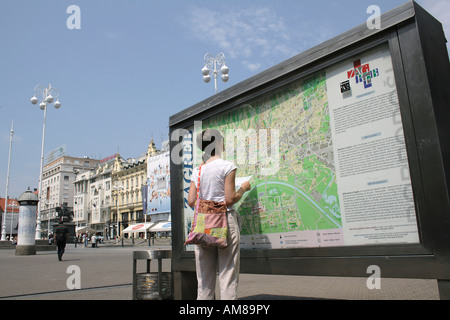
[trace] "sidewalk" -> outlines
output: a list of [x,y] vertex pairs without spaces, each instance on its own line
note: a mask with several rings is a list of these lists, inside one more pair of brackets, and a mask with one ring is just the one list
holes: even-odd
[[[15,256],[15,250],[0,250],[0,300],[130,300],[132,295],[132,250],[148,250],[148,247],[102,247],[96,248],[68,245],[62,261],[58,261],[56,252],[38,252],[36,256]],[[314,277],[267,275],[240,274],[239,300],[270,300],[325,299],[370,300],[438,300],[439,296],[436,280],[396,279],[381,279],[381,290],[368,290],[365,278]],[[66,283],[72,272],[66,273],[71,265],[79,266],[81,273],[81,290],[68,290]],[[170,272],[170,259],[164,259],[163,264],[163,272]],[[151,272],[157,272],[157,261],[151,261]],[[144,262],[138,264],[138,272],[143,272],[145,267]],[[170,249],[169,245],[168,246],[150,247],[150,249]]]

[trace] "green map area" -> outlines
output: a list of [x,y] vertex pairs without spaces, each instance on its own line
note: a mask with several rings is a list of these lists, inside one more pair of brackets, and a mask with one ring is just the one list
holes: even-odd
[[[297,231],[335,229],[342,227],[335,171],[327,94],[325,73],[320,73],[315,76],[275,92],[249,104],[244,105],[227,113],[202,121],[203,128],[216,128],[224,134],[226,142],[226,158],[238,166],[237,177],[252,176],[251,182],[252,188],[235,207],[241,216],[242,228],[241,235],[252,235]],[[235,148],[230,151],[229,143],[234,143]]]

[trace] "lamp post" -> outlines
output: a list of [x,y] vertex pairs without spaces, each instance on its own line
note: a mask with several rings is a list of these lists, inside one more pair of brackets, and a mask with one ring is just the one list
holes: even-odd
[[116,201],[117,217],[117,236],[119,236],[119,192],[120,194],[119,190],[124,190],[123,185],[119,184],[119,182],[118,182],[113,186],[113,190],[115,190]]
[[47,237],[49,240],[50,236],[50,208],[52,204],[53,206],[53,203],[48,201],[49,200],[46,200],[44,206],[45,204],[45,207],[47,211],[48,228],[47,229]]
[[[54,108],[58,109],[62,106],[58,99],[58,91],[49,84],[47,88],[41,85],[37,85],[34,89],[34,95],[31,99],[31,103],[35,105],[39,102],[38,96],[42,98],[39,104],[40,109],[44,111],[44,118],[42,140],[39,181],[39,199],[43,198],[42,197],[42,186],[43,164],[44,152],[45,136],[46,120],[47,108],[47,104],[50,104],[54,102]],[[37,224],[36,228],[35,239],[41,239],[41,202],[38,205],[38,211],[36,223]],[[56,97],[56,102],[53,101]],[[50,226],[47,227],[50,228]]]
[[[6,239],[6,218],[8,206],[8,193],[10,174],[10,169],[11,153],[13,137],[13,132],[14,134],[13,127],[13,122],[12,122],[10,134],[10,138],[9,155],[8,162],[6,186],[5,203],[5,208],[2,221],[1,240],[1,241],[5,241]],[[11,216],[11,226],[12,224],[12,220],[13,216]]]
[[208,53],[204,56],[205,66],[201,71],[203,75],[203,79],[205,83],[209,83],[211,79],[210,73],[213,72],[215,83],[215,93],[217,93],[217,76],[220,71],[221,75],[222,82],[227,82],[229,79],[228,73],[229,69],[225,64],[225,55],[221,52],[215,57]]

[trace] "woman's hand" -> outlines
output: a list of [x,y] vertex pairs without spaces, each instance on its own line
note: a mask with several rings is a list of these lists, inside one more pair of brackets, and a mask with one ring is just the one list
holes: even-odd
[[229,207],[233,205],[239,201],[242,197],[245,192],[250,190],[251,186],[249,182],[247,181],[243,183],[237,191],[235,191],[235,179],[236,169],[235,169],[229,173],[225,179],[225,200],[227,204]]
[[251,184],[247,181],[246,181],[239,187],[241,188],[246,192],[251,190]]

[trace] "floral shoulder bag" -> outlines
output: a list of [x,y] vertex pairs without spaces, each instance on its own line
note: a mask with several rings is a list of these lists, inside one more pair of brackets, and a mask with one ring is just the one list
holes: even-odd
[[200,180],[202,165],[200,165],[199,170],[197,193],[197,200],[195,206],[194,218],[192,222],[191,230],[185,243],[185,245],[189,244],[193,244],[205,246],[215,246],[223,248],[227,246],[227,235],[228,231],[227,212],[227,207],[226,202],[219,202],[199,199]]

